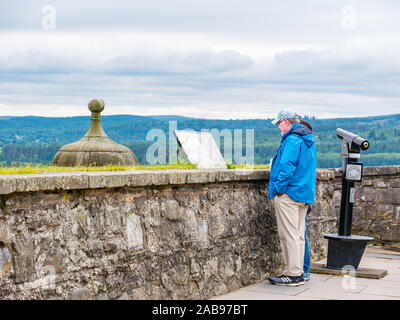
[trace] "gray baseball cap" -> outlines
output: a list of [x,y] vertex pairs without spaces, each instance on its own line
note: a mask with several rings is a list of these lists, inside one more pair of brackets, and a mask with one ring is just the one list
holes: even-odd
[[270,122],[275,125],[276,124],[281,120],[283,119],[296,118],[297,118],[297,115],[294,110],[290,108],[288,108],[280,110],[275,119]]

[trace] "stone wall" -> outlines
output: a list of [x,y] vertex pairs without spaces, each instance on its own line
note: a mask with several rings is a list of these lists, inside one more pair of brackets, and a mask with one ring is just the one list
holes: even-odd
[[[273,205],[268,199],[268,172],[264,170],[152,170],[150,171],[58,173],[30,175],[9,175],[0,177],[0,299],[204,299],[235,290],[281,272],[282,262]],[[321,259],[327,255],[327,242],[322,234],[337,232],[337,202],[338,178],[333,170],[319,170],[317,176],[317,199],[307,223],[313,259]],[[397,188],[393,176],[398,178],[399,167],[395,173],[382,178],[370,176],[376,185]],[[385,197],[379,191],[375,197]],[[357,199],[368,196],[360,193]]]
[[9,299],[24,298],[46,299],[50,298],[81,299],[162,299],[207,298],[236,289],[264,277],[271,270],[276,270],[281,263],[271,207],[266,199],[266,172],[257,172],[247,175],[236,175],[229,172],[185,171],[174,171],[119,173],[86,173],[15,176],[3,176],[0,181],[1,194],[0,242],[0,297]]
[[[400,249],[400,217],[400,166],[383,166],[379,167],[364,167],[363,172],[363,179],[361,183],[356,183],[355,202],[353,208],[353,215],[352,234],[368,236],[374,237],[377,243],[389,246],[395,245]],[[340,209],[341,187],[341,174],[338,169],[335,169],[335,178],[332,182],[334,190],[333,200],[337,217],[339,217]]]

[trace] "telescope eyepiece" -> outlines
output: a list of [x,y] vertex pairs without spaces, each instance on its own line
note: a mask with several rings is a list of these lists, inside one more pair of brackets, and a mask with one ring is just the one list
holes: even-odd
[[368,141],[364,141],[361,145],[361,149],[363,150],[367,150],[369,147],[369,142]]

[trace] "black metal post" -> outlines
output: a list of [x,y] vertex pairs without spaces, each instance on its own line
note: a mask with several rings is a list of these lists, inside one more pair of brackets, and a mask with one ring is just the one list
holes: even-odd
[[349,181],[346,177],[346,167],[347,163],[353,163],[357,161],[352,161],[347,157],[345,157],[346,161],[345,165],[343,166],[342,179],[342,185],[341,204],[340,208],[339,229],[338,234],[342,236],[351,236],[352,222],[353,205],[353,201],[351,201],[351,189],[355,187],[354,181]]

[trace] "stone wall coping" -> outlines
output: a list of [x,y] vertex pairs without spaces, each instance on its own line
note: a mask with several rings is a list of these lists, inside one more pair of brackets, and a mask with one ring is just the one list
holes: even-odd
[[[0,195],[8,194],[16,192],[33,192],[51,190],[93,189],[100,188],[131,187],[166,185],[199,184],[232,181],[269,180],[269,170],[263,169],[227,169],[223,170],[203,169],[181,169],[179,170],[143,170],[121,171],[73,172],[29,174],[0,175]],[[386,167],[364,167],[364,175],[400,174],[400,166],[388,166]],[[325,181],[334,179],[336,175],[340,175],[339,169],[317,169],[317,180]]]

